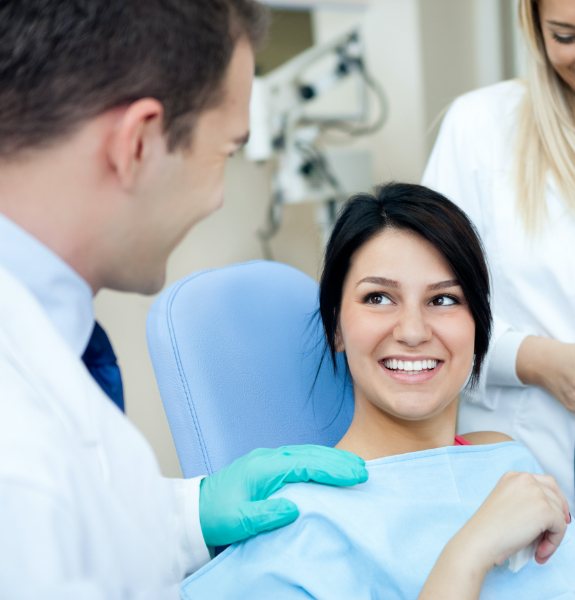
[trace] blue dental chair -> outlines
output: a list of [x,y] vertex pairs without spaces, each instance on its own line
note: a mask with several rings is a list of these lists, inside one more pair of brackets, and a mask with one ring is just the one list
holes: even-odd
[[295,268],[272,261],[253,261],[194,273],[170,286],[158,298],[150,310],[147,327],[148,345],[160,392],[184,476],[210,474],[254,448],[306,443],[333,445],[342,437],[350,423],[353,411],[352,389],[341,360],[335,376],[329,355],[322,360],[324,345],[323,331],[317,311],[318,286],[315,281]]

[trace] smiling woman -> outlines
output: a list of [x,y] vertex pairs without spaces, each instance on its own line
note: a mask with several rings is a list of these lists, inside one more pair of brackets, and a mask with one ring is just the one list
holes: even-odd
[[[336,350],[345,354],[354,385],[355,409],[353,422],[340,444],[342,448],[354,447],[366,459],[453,443],[456,399],[473,370],[479,372],[490,330],[489,287],[487,269],[480,246],[464,216],[455,206],[440,201],[437,194],[415,185],[393,184],[379,189],[377,196],[359,195],[350,201],[340,217],[329,244],[320,289],[320,307],[333,360]],[[406,447],[405,441],[414,437],[404,431],[420,420],[427,422],[422,444]],[[386,430],[384,436],[364,435],[375,421]],[[446,419],[451,427],[441,425]],[[476,330],[475,315],[480,324]]]
[[351,426],[339,444],[340,448],[351,448],[368,459],[453,444],[458,395],[468,379],[476,382],[487,348],[491,323],[489,300],[489,277],[481,246],[468,219],[454,204],[427,188],[405,184],[391,184],[378,189],[376,196],[361,193],[349,202],[340,216],[328,245],[320,289],[320,309],[334,366],[336,351],[345,353],[354,388],[355,412]]
[[[523,599],[557,598],[575,590],[575,574],[569,565],[575,558],[575,539],[570,534],[562,541],[570,518],[566,502],[552,478],[545,477],[527,449],[499,433],[481,432],[459,438],[454,435],[460,389],[476,383],[487,348],[491,322],[488,272],[478,238],[464,213],[444,197],[424,187],[406,184],[391,184],[349,200],[338,219],[327,247],[320,287],[320,312],[326,335],[326,351],[334,358],[343,351],[354,391],[355,407],[353,422],[338,446],[368,459],[369,482],[347,490],[294,486],[278,494],[297,501],[301,518],[283,530],[231,547],[184,584],[183,597],[262,598],[396,599],[405,598],[476,599],[482,588],[487,597],[506,598],[514,594]],[[516,553],[535,542],[535,560],[542,564],[554,557],[542,570],[532,560],[520,561]]]
[[[416,235],[400,229],[389,228],[369,241],[357,251],[346,279],[342,295],[338,350],[345,351],[349,368],[353,375],[355,398],[355,418],[340,447],[347,447],[355,439],[363,445],[368,441],[377,446],[362,450],[365,458],[376,458],[396,451],[385,447],[393,436],[368,439],[363,435],[363,421],[377,418],[391,420],[386,426],[395,428],[410,427],[413,421],[426,419],[429,426],[429,436],[438,437],[433,445],[440,446],[452,443],[454,432],[439,426],[438,420],[447,418],[453,423],[453,410],[445,411],[455,400],[472,370],[475,324],[461,288],[443,257],[430,243]],[[399,430],[394,437],[404,438]],[[369,275],[385,273],[385,277]],[[432,439],[426,435],[426,444]]]

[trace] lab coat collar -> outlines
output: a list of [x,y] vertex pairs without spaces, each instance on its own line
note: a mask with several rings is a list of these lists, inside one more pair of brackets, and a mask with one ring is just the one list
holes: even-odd
[[92,290],[86,281],[64,261],[49,248],[5,216],[0,213],[0,264],[22,283],[38,301],[55,327],[77,356],[81,356],[86,347],[94,325],[94,317],[92,301]]
[[101,410],[115,409],[91,377],[78,356],[77,357],[61,334],[57,331],[36,299],[26,287],[4,268],[0,266],[0,355],[0,360],[13,367],[27,384],[38,389],[38,399],[61,420],[71,435],[79,436],[84,444],[99,445],[98,430]]

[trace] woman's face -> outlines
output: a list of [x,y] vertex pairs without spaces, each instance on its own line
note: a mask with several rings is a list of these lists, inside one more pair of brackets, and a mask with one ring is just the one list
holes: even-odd
[[571,89],[575,91],[575,0],[539,0],[540,22],[547,56],[554,69],[559,76]]
[[364,244],[354,255],[343,288],[338,337],[338,350],[345,350],[354,385],[356,410],[383,412],[397,419],[413,421],[431,418],[443,412],[457,397],[471,370],[474,350],[475,325],[461,288],[444,258],[431,244],[416,234],[405,230],[388,228]]

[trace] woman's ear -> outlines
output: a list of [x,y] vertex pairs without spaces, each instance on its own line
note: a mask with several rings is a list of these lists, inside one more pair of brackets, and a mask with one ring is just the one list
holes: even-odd
[[338,323],[337,329],[336,327],[334,342],[335,340],[335,348],[337,352],[342,352],[346,349],[345,348],[343,341],[339,324]]

